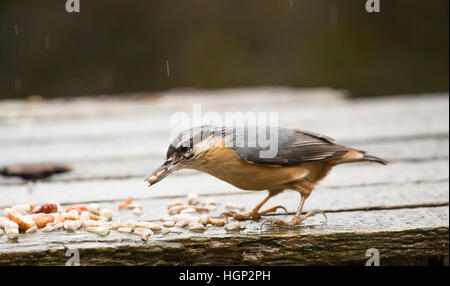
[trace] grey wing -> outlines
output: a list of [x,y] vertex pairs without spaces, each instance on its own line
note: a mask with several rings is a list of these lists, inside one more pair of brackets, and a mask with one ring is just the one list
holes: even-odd
[[[249,145],[244,147],[234,146],[233,149],[241,159],[251,163],[278,166],[292,166],[314,161],[322,161],[329,160],[340,157],[352,149],[339,145],[335,144],[332,138],[320,134],[296,129],[291,130],[283,128],[277,128],[277,135],[269,140],[270,144],[269,147],[261,147],[258,143],[254,147]],[[251,132],[246,129],[241,131],[236,130],[235,139],[243,138],[242,132]],[[277,149],[273,156],[267,156],[268,152],[263,152],[269,150],[270,146]]]

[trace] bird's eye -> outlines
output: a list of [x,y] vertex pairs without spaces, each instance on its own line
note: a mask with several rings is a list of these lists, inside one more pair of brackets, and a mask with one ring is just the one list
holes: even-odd
[[182,155],[186,153],[189,149],[190,148],[182,146],[177,149],[179,150],[177,150],[179,155]]

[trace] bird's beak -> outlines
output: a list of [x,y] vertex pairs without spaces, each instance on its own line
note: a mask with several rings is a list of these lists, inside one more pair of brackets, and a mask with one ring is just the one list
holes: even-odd
[[178,158],[172,158],[167,160],[150,175],[146,180],[149,184],[149,186],[151,186],[155,184],[176,170],[181,166],[182,159]]

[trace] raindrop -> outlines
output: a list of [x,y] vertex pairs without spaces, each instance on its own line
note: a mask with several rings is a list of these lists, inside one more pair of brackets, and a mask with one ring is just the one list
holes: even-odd
[[331,25],[336,26],[338,23],[338,8],[336,4],[333,4],[329,6],[329,11],[328,20]]
[[49,36],[45,37],[44,44],[45,50],[48,50],[49,48],[49,37],[47,37]]
[[170,77],[170,73],[169,62],[170,61],[166,60],[167,75],[169,77]]
[[16,36],[18,36],[18,27],[16,23],[14,26],[15,37]]
[[113,78],[113,77],[112,73],[108,72],[104,72],[102,76],[102,88],[105,90],[110,90],[112,86]]
[[17,77],[14,82],[14,86],[15,90],[16,93],[20,93],[22,89],[22,79],[19,77]]

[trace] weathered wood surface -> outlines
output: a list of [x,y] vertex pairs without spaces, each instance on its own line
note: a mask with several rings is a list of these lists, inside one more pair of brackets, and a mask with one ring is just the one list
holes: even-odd
[[[18,163],[56,162],[70,165],[74,171],[38,183],[31,195],[21,179],[0,177],[0,209],[9,205],[28,202],[40,203],[55,199],[65,204],[99,202],[104,206],[115,209],[120,201],[131,195],[141,204],[144,212],[139,220],[154,221],[167,216],[166,204],[176,200],[184,200],[187,193],[194,192],[222,203],[209,215],[216,216],[225,210],[225,202],[243,203],[248,210],[264,197],[264,193],[243,191],[207,175],[192,171],[181,171],[149,189],[142,180],[163,160],[171,130],[170,117],[173,112],[181,111],[192,112],[192,104],[201,103],[202,112],[267,111],[279,112],[279,125],[314,130],[334,137],[338,142],[366,150],[392,162],[387,167],[374,164],[352,164],[335,168],[313,193],[305,205],[305,210],[320,209],[328,212],[328,222],[319,216],[306,221],[304,226],[292,229],[259,229],[260,221],[248,222],[241,232],[227,232],[222,228],[210,227],[203,234],[185,231],[181,234],[156,235],[141,243],[138,236],[113,233],[104,238],[82,231],[71,234],[62,232],[21,235],[18,241],[8,241],[5,236],[0,236],[0,265],[62,265],[67,261],[64,248],[79,248],[82,265],[128,264],[132,265],[253,264],[353,264],[364,265],[366,249],[375,248],[380,250],[381,264],[426,264],[429,258],[440,259],[448,254],[449,151],[448,94],[427,95],[416,97],[405,96],[358,100],[347,100],[340,92],[328,90],[255,89],[211,92],[207,95],[191,91],[116,99],[105,98],[45,101],[41,102],[9,101],[0,102],[0,166]],[[292,215],[298,206],[298,193],[286,192],[269,201],[267,207],[283,204]],[[138,219],[130,212],[116,212],[116,219]],[[286,218],[284,214],[278,213],[267,218]]]
[[69,259],[65,255],[67,248],[78,249],[80,254],[80,265],[233,265],[274,265],[295,264],[302,265],[345,264],[359,262],[364,265],[366,250],[372,248],[379,249],[381,258],[379,263],[395,259],[403,259],[403,265],[418,258],[443,256],[448,245],[448,227],[442,226],[448,223],[448,207],[405,209],[385,211],[366,211],[331,213],[326,224],[321,222],[321,218],[315,217],[305,223],[304,227],[293,229],[283,229],[275,231],[260,231],[258,223],[246,223],[246,229],[240,232],[223,230],[223,228],[211,227],[202,233],[186,232],[182,234],[155,235],[148,242],[142,242],[137,235],[113,233],[109,236],[100,238],[92,233],[80,232],[73,234],[61,233],[25,235],[19,239],[20,248],[12,247],[6,243],[0,245],[0,265],[29,265],[34,263],[45,265],[63,265]]

